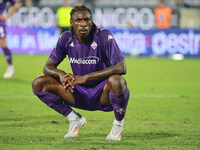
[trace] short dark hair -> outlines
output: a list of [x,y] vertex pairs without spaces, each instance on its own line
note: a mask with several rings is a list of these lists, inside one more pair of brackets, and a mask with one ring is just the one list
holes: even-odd
[[164,4],[166,2],[163,0],[159,0],[159,2]]
[[[70,15],[71,19],[70,17],[70,21],[72,21],[72,19],[75,13],[79,11],[88,11],[92,17],[92,13],[91,10],[84,5],[80,5],[82,6],[76,6],[71,10]],[[97,29],[98,31],[98,29],[96,25],[96,23],[95,25],[93,21],[92,20],[93,24],[91,30],[91,32],[95,32]],[[72,26],[70,26],[70,35],[73,36],[74,32],[74,30]]]
[[70,13],[70,17],[71,17],[70,19],[71,21],[74,15],[77,11],[88,11],[92,17],[92,13],[91,10],[84,5],[80,5],[82,6],[76,6],[72,9]]

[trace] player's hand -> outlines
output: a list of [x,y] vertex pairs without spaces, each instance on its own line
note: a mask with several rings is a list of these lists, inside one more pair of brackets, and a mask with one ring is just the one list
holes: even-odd
[[67,89],[67,92],[71,91],[69,92],[73,93],[74,86],[73,83],[75,79],[74,80],[74,75],[71,74],[71,73],[67,73],[69,74],[64,75],[65,80],[64,81],[64,88]]
[[73,77],[74,76],[69,75],[66,73],[62,71],[59,73],[59,76],[61,83],[63,86],[67,91],[68,92],[73,92],[73,88],[74,88],[73,84],[72,84],[74,80]]
[[73,85],[79,84],[83,84],[87,82],[87,78],[89,78],[85,75],[83,76],[74,76],[74,80]]

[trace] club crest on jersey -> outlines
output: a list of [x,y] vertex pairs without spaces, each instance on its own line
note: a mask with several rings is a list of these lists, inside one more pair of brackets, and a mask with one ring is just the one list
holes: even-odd
[[91,45],[91,47],[95,50],[97,46],[97,43],[94,41]]

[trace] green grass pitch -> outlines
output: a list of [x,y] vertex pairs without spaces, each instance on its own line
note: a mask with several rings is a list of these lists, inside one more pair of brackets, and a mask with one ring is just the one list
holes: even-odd
[[[42,73],[43,67],[48,57],[47,55],[14,55],[13,60],[15,65],[16,73],[12,79],[3,80],[3,74],[6,69],[5,57],[0,53],[0,150],[62,150],[66,149],[73,150],[128,150],[165,149],[177,150],[200,149],[200,59],[185,59],[181,61],[176,61],[166,58],[153,59],[147,58],[126,58],[127,68],[127,75],[123,76],[126,78],[131,94],[125,119],[125,126],[121,142],[107,142],[105,139],[111,128],[114,117],[113,112],[107,112],[95,111],[93,112],[75,109],[77,111],[87,118],[87,124],[81,130],[77,139],[64,139],[63,136],[67,133],[69,124],[66,118],[56,112],[48,107],[37,98],[32,92],[31,83],[34,78]],[[66,60],[59,67],[70,71],[67,60]]]

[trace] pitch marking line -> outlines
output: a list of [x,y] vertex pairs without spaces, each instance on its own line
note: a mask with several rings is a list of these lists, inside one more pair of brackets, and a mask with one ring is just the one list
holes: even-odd
[[19,96],[14,95],[12,96],[0,96],[0,99],[9,99],[7,98],[12,99],[14,99],[27,98],[27,99],[32,98],[36,98],[36,96],[32,95],[34,96],[23,96],[19,95]]
[[135,95],[131,95],[131,97],[142,98],[179,98],[182,96],[180,95],[169,95],[157,94],[153,95],[155,94],[133,94]]
[[[133,98],[180,98],[183,96],[179,95],[171,95],[155,94],[131,94],[130,97]],[[36,98],[36,96],[32,95],[18,95],[8,96],[12,93],[9,93],[9,95],[3,95],[2,97],[0,92],[0,99],[9,99],[7,98],[12,99],[17,99],[24,98],[22,99],[27,98],[27,99],[30,98]],[[200,96],[188,96],[191,98],[200,98]],[[187,98],[187,96],[184,97]]]

